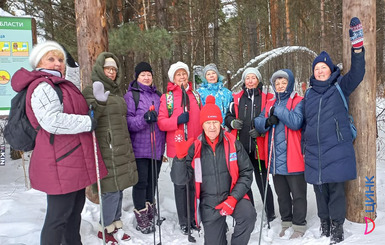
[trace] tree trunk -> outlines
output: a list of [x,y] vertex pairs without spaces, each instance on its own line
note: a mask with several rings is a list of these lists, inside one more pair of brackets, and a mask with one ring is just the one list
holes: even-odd
[[215,0],[214,9],[214,19],[213,46],[213,62],[217,65],[219,65],[219,32],[220,28],[219,23],[219,17],[220,5],[219,0]]
[[347,0],[343,0],[343,64],[347,71],[350,67],[351,49],[351,45],[349,37],[349,29],[350,19],[357,15],[360,19],[364,30],[364,40],[366,63],[366,74],[361,84],[350,97],[350,111],[353,115],[358,133],[357,137],[354,143],[357,163],[357,179],[352,181],[348,181],[346,185],[347,209],[346,219],[354,222],[365,223],[365,216],[374,220],[376,216],[376,132],[376,117],[374,108],[376,108],[376,63],[376,15],[372,14],[376,12],[376,0],[359,1]]
[[290,28],[290,17],[289,4],[290,6],[289,0],[285,0],[285,5],[286,21],[286,33],[287,41],[287,45],[293,45],[293,40]]
[[325,40],[326,42],[325,33],[325,20],[324,15],[325,15],[324,11],[325,5],[325,0],[321,0],[320,3],[320,25],[321,35],[320,50],[324,50],[325,48]]
[[81,87],[84,88],[91,83],[91,73],[92,67],[98,55],[102,52],[108,50],[107,20],[105,15],[106,5],[104,0],[92,0],[86,1],[76,0],[75,3],[76,18],[78,53],[78,59],[80,67],[81,81]]

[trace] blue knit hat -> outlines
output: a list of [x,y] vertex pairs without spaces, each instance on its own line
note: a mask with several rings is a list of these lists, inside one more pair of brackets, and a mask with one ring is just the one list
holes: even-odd
[[314,73],[314,67],[320,62],[324,62],[330,69],[333,72],[335,68],[335,66],[332,61],[329,55],[326,51],[322,51],[314,60],[312,65],[312,69]]

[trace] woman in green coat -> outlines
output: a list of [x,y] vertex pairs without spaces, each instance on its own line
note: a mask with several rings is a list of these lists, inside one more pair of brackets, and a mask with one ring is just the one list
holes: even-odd
[[[126,120],[127,108],[122,92],[119,87],[122,77],[120,70],[120,65],[117,57],[113,53],[103,52],[98,57],[92,70],[91,80],[94,84],[84,89],[83,93],[87,101],[88,105],[92,105],[97,122],[96,135],[100,148],[102,156],[108,171],[108,175],[101,180],[102,203],[106,242],[112,241],[114,244],[117,240],[129,240],[131,237],[122,231],[123,224],[121,220],[121,215],[123,194],[123,190],[136,184],[138,180],[137,169]],[[106,92],[93,95],[93,89],[96,86],[104,86]],[[98,237],[102,239],[102,228],[98,233]],[[102,102],[108,95],[106,102]]]

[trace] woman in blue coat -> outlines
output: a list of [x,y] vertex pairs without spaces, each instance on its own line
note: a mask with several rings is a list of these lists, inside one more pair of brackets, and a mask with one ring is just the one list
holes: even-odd
[[338,83],[347,101],[349,96],[359,85],[365,75],[365,65],[362,27],[358,18],[353,17],[350,24],[350,37],[352,44],[351,67],[349,72],[342,76],[339,68],[335,66],[327,53],[323,51],[314,59],[312,67],[314,72],[310,79],[310,89],[305,93],[304,106],[304,123],[303,138],[305,158],[305,178],[308,183],[313,184],[317,202],[318,215],[321,221],[321,236],[331,236],[331,245],[344,240],[343,231],[343,224],[345,219],[346,209],[344,185],[345,181],[356,179],[356,162],[352,135],[347,111],[336,85]]

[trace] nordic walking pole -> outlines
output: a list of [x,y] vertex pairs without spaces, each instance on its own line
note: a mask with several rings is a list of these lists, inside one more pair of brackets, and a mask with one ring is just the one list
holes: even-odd
[[[267,188],[267,182],[266,184],[265,182],[266,186],[263,186],[264,182],[263,183],[263,178],[261,165],[259,151],[258,145],[256,143],[256,150],[258,162],[260,175],[262,186],[263,188],[261,189],[265,191],[262,194],[265,196],[265,194],[264,194],[267,190],[268,186]],[[267,219],[268,229],[270,229],[270,222],[268,218]],[[267,212],[266,210],[262,210],[262,212]],[[265,201],[267,198],[266,196]],[[265,190],[264,189],[265,187]],[[265,207],[265,204],[264,205]]]
[[[189,182],[190,184],[189,180],[186,184],[186,188],[187,204],[187,219],[188,225],[187,223],[188,231],[188,241],[191,242],[196,242],[195,238],[191,235],[191,227],[190,201],[190,197]],[[184,84],[181,85],[182,93],[183,111],[185,112],[187,111],[186,96],[188,96],[183,85]],[[185,123],[184,126],[184,131],[185,139],[187,142],[188,138],[188,132],[187,123]]]
[[[100,214],[101,220],[102,231],[103,245],[106,245],[105,240],[105,231],[103,213],[103,208],[101,194],[101,193],[100,174],[98,161],[97,148],[97,142],[96,137],[95,130],[92,131],[92,136],[94,149],[94,153],[96,169],[97,179],[97,185],[100,210]],[[90,104],[91,118],[94,119],[94,112],[92,108],[92,104],[91,106]]]
[[274,143],[275,125],[273,125],[272,131],[272,135],[271,140],[269,157],[268,162],[268,166],[266,180],[266,184],[264,194],[263,208],[262,213],[260,230],[259,241],[258,245],[262,244],[261,243],[262,231],[263,221],[264,211],[266,206],[267,188],[269,179],[269,175],[271,163],[272,155],[274,144]]

